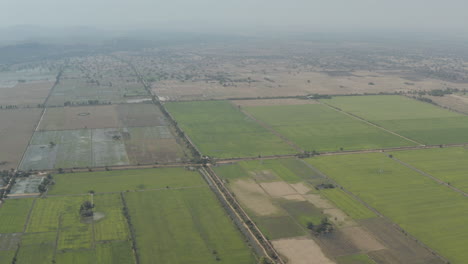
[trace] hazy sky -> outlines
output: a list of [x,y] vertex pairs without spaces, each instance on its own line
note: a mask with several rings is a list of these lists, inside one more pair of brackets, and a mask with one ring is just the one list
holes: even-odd
[[297,30],[324,31],[380,30],[431,31],[436,30],[468,31],[468,0],[462,0],[228,0],[71,0],[0,0],[0,26],[24,25],[57,26],[90,26],[102,28],[146,28],[188,30],[228,30],[232,29],[243,30],[283,29]]

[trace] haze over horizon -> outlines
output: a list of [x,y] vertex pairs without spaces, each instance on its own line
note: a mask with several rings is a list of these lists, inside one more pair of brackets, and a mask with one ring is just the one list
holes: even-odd
[[134,0],[102,0],[98,1],[86,0],[77,1],[47,0],[36,1],[30,0],[2,0],[0,4],[0,26],[5,27],[13,27],[19,25],[31,25],[43,27],[65,28],[70,27],[89,27],[110,30],[152,29],[170,31],[242,32],[275,31],[301,32],[305,31],[320,32],[333,31],[337,32],[374,31],[427,32],[455,33],[468,31],[468,21],[465,13],[468,8],[468,2],[460,0],[439,1],[435,0],[415,0],[411,1],[397,0],[389,1],[367,0],[332,0],[328,1],[308,0],[283,1],[277,0],[234,1],[204,0],[195,1],[183,0],[168,1]]

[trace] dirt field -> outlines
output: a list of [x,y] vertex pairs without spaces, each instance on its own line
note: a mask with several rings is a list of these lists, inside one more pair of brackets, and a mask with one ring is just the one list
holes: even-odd
[[3,151],[0,152],[0,169],[7,169],[16,168],[21,160],[23,154],[33,133],[41,114],[41,109],[18,109],[14,110],[0,110],[0,138],[2,139],[0,142],[0,147]]
[[54,83],[47,81],[39,81],[37,82],[19,83],[15,86],[10,88],[4,87],[0,87],[0,105],[11,105],[26,106],[35,107],[39,104],[43,104],[48,94]]
[[313,104],[318,103],[317,101],[313,100],[308,100],[296,99],[292,98],[290,99],[273,99],[251,100],[235,100],[231,101],[234,105],[239,106],[261,106],[280,105],[296,105],[309,104]]
[[272,202],[268,196],[262,188],[252,180],[247,180],[241,179],[236,181],[232,183],[232,189],[236,194],[236,198],[246,207],[255,213],[261,216],[272,215],[279,213],[280,209],[275,205]]
[[260,183],[260,185],[270,196],[275,197],[281,197],[293,194],[297,194],[295,190],[288,184],[285,182],[280,182]]
[[450,95],[445,95],[441,97],[437,96],[425,96],[425,97],[430,99],[437,104],[443,107],[457,111],[463,113],[468,114],[468,96],[466,95],[462,95],[452,94]]
[[342,232],[346,235],[348,239],[354,243],[360,250],[361,251],[366,252],[380,250],[385,248],[380,242],[376,240],[376,238],[361,227],[355,226],[357,227],[349,227],[341,229]]
[[[230,86],[225,87],[217,82],[193,81],[185,81],[169,80],[156,83],[153,87],[153,92],[170,100],[191,99],[220,99],[250,97],[287,96],[315,94],[338,94],[371,93],[405,91],[424,90],[445,89],[450,87],[463,89],[464,84],[454,83],[433,79],[414,79],[410,80],[398,73],[361,71],[352,72],[346,76],[333,76],[320,72],[309,71],[293,72],[287,69],[270,69],[270,73],[266,75],[259,73],[244,73],[239,69],[235,69],[240,78],[247,78],[248,75],[257,82],[247,83],[236,83],[234,87]],[[275,81],[273,82],[263,80],[265,78]]]
[[369,255],[379,263],[445,263],[432,254],[413,240],[402,233],[393,227],[393,224],[382,218],[375,218],[361,221],[360,223],[364,229],[369,231],[379,242],[387,248],[386,250],[380,250],[368,253]]
[[39,126],[39,130],[62,130],[102,128],[116,128],[121,126],[117,115],[116,106],[114,105],[105,105],[103,106],[85,106],[71,107],[47,108],[44,116]]
[[307,238],[295,238],[293,239],[281,239],[272,241],[273,246],[278,250],[280,254],[286,258],[288,264],[330,264],[335,263],[325,256],[321,249],[314,240]]
[[143,103],[141,104],[125,104],[111,105],[89,106],[64,107],[56,108],[48,108],[40,125],[38,130],[64,130],[92,128],[116,128],[131,127],[158,126],[167,125],[167,121],[157,107],[152,104]]

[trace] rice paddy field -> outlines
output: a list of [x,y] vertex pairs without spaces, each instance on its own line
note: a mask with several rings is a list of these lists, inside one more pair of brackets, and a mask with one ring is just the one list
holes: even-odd
[[456,147],[454,148],[443,148],[425,149],[410,151],[400,151],[392,153],[394,157],[443,181],[465,192],[468,192],[468,178],[467,174],[468,168],[468,149],[464,147]]
[[356,115],[378,125],[423,144],[432,145],[445,144],[468,143],[468,117],[464,115],[449,111],[427,103],[422,102],[402,96],[347,96],[345,97],[334,97],[331,99],[325,99],[321,101],[332,105],[352,114]]
[[174,134],[173,129],[157,107],[153,104],[141,103],[139,104],[126,104],[99,106],[84,106],[57,108],[48,108],[30,142],[20,167],[24,170],[35,170],[65,168],[75,168],[113,166],[135,164],[146,164],[178,162],[191,159],[191,153],[179,141]]
[[296,153],[297,151],[281,139],[245,115],[227,101],[211,101],[207,102],[188,102],[174,103],[172,102],[164,104],[177,121],[179,125],[204,155],[220,158],[249,157]]
[[319,151],[331,151],[385,148],[414,145],[414,143],[346,115],[322,104],[305,104],[303,105],[285,105],[245,107],[246,111],[272,128],[305,150],[310,151],[314,150]]
[[[299,255],[305,263],[354,263],[345,261],[369,259],[367,254],[356,255],[364,251],[371,252],[386,249],[386,246],[377,241],[374,234],[368,232],[358,221],[376,218],[375,214],[355,199],[340,189],[321,189],[315,187],[330,183],[327,178],[316,172],[300,159],[282,159],[280,160],[244,161],[228,165],[220,165],[215,168],[216,173],[222,177],[243,207],[253,220],[271,241],[278,251],[294,262]],[[316,225],[320,224],[323,218],[328,218],[336,227],[336,231],[328,235],[314,235],[307,227],[311,224]],[[306,250],[309,254],[302,254],[300,250]]]
[[370,154],[344,155],[311,158],[306,161],[323,172],[352,193],[390,219],[419,240],[446,258],[452,263],[464,263],[468,257],[466,250],[467,238],[466,222],[468,221],[468,202],[464,196],[405,166],[380,153]]
[[[168,168],[166,169],[150,169],[62,174],[54,175],[55,184],[46,197],[37,198],[7,199],[0,209],[0,258],[3,263],[12,263],[14,256],[17,263],[110,263],[136,263],[136,258],[141,263],[227,263],[256,263],[256,258],[222,208],[220,203],[197,171],[180,168]],[[85,201],[92,201],[94,216],[90,218],[84,218],[79,215],[79,207]],[[134,253],[132,245],[137,245]]]

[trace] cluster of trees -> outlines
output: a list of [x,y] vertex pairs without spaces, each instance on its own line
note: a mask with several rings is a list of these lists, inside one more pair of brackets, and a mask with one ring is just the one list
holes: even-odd
[[84,201],[81,205],[79,211],[80,216],[83,217],[90,217],[94,215],[93,208],[94,208],[94,204],[93,204],[89,201]]
[[64,106],[82,105],[110,105],[111,103],[110,101],[108,102],[97,100],[90,100],[81,102],[76,102],[68,101],[64,102]]
[[315,186],[316,191],[317,190],[324,189],[334,189],[336,186],[334,184],[328,183],[321,183],[323,184],[319,184]]
[[0,109],[18,109],[18,106],[16,105],[8,105],[4,106],[0,105]]
[[46,178],[44,178],[40,185],[39,184],[38,189],[41,194],[47,191],[49,185],[55,184],[54,183],[54,182],[51,174],[48,174]]
[[306,227],[317,235],[330,233],[333,232],[334,228],[332,223],[330,222],[328,218],[326,218],[326,217],[322,219],[320,224],[316,225],[311,222],[308,222]]

